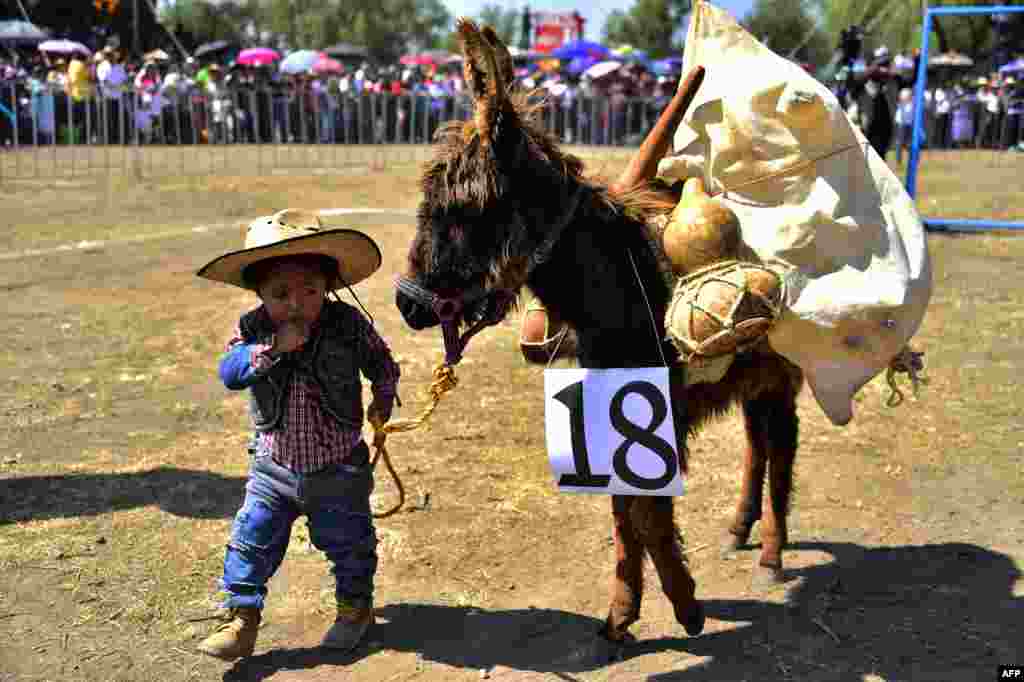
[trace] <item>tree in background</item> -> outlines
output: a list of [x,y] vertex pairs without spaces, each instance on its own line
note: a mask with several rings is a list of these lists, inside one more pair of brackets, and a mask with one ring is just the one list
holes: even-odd
[[489,3],[482,8],[478,17],[481,24],[492,25],[500,39],[507,45],[515,45],[520,34],[520,26],[522,22],[522,12],[513,6],[505,8],[498,4]]
[[828,62],[832,52],[831,38],[820,28],[810,0],[757,0],[755,6],[742,22],[748,31],[775,52],[800,62],[807,62],[818,65]]
[[[815,0],[822,27],[833,46],[838,45],[841,31],[849,25],[859,25],[865,29],[865,55],[870,56],[872,50],[881,45],[887,46],[891,52],[909,53],[920,47],[920,35],[923,17],[921,0]],[[932,42],[934,52],[941,53],[953,51],[963,53],[977,60],[987,60],[997,47],[996,24],[990,15],[973,16],[934,17]],[[1024,5],[1024,0],[928,0],[931,7],[974,5]],[[1024,27],[1024,15],[1011,15],[1011,36]],[[1024,49],[1018,41],[1018,49]]]
[[[478,15],[471,17],[481,25],[489,25],[493,27],[498,35],[507,46],[513,46],[521,43],[523,21],[523,10],[517,9],[512,5],[506,8],[494,3],[484,4]],[[449,25],[441,42],[441,48],[453,53],[460,53],[461,47],[458,36],[454,31],[453,26]]]
[[[66,36],[92,47],[99,47],[111,40],[116,40],[128,54],[137,48],[139,54],[158,47],[166,49],[170,47],[167,34],[160,26],[150,4],[144,0],[45,0],[22,0],[28,14],[35,24],[52,30],[56,36]],[[136,22],[134,13],[138,7],[138,46],[134,45]]]
[[190,34],[195,45],[218,40],[226,40],[232,42],[242,42],[246,37],[246,28],[257,24],[260,17],[260,9],[257,2],[250,0],[239,2],[213,4],[206,0],[176,0],[171,4],[165,6],[161,13],[161,18],[165,25],[172,27],[179,33]]
[[617,9],[610,13],[604,28],[604,39],[606,44],[614,46],[627,44],[645,51],[653,58],[663,57],[679,52],[681,48],[680,32],[686,24],[686,18],[692,7],[692,0],[637,0],[627,13]]

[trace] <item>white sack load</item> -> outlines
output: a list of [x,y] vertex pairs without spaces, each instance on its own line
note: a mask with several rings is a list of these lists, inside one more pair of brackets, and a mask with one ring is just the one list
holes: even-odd
[[743,243],[786,281],[782,315],[767,334],[773,349],[803,369],[817,402],[835,425],[847,424],[852,417],[852,397],[868,381],[891,364],[920,326],[931,292],[931,270],[923,226],[912,202],[900,182],[847,117],[833,94],[798,65],[780,57],[753,38],[727,13],[699,0],[694,9],[684,55],[684,74],[695,65],[706,66],[707,75],[674,139],[675,153],[662,161],[658,174],[670,180],[701,176],[710,192],[738,215]]

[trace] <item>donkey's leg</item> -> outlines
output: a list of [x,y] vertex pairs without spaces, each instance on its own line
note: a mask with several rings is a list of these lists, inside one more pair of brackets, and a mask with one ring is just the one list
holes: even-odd
[[696,584],[688,569],[679,541],[679,536],[673,517],[673,499],[664,497],[646,497],[637,499],[633,506],[631,515],[634,529],[648,552],[657,571],[665,594],[672,603],[677,621],[684,626],[690,636],[702,633],[705,619],[703,606],[695,597]]
[[643,548],[632,525],[630,507],[637,498],[624,496],[612,496],[612,505],[616,566],[612,580],[611,601],[609,613],[601,634],[611,640],[619,641],[624,638],[630,625],[639,619],[643,585],[642,584],[643,572],[642,568]]
[[724,544],[725,550],[737,550],[746,546],[753,526],[762,517],[762,494],[768,458],[765,440],[761,433],[760,426],[751,410],[756,408],[750,403],[743,403],[745,428],[748,443],[744,460],[743,475],[741,492],[734,517],[728,529],[728,535]]
[[774,391],[760,395],[756,400],[745,403],[745,409],[753,438],[767,455],[769,503],[760,530],[762,548],[758,566],[770,572],[770,577],[775,581],[782,581],[782,551],[788,540],[787,518],[792,488],[793,464],[797,448],[798,420],[796,409],[797,388],[786,385]]

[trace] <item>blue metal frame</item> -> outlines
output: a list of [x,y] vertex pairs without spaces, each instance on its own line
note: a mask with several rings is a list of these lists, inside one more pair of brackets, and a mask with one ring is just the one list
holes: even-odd
[[[916,78],[914,96],[914,122],[912,140],[905,183],[907,191],[912,198],[916,198],[917,173],[924,126],[924,96],[927,74],[930,36],[933,16],[1020,13],[1024,12],[1024,6],[956,6],[926,8],[923,22],[921,48],[921,57]],[[1013,230],[1024,229],[1024,223],[1016,222],[977,220],[947,219],[923,219],[926,228],[960,231],[982,231],[988,229],[998,229]]]

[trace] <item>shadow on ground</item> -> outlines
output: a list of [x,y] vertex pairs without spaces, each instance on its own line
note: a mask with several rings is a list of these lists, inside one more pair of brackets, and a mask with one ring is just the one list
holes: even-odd
[[[731,628],[693,638],[661,638],[630,643],[619,653],[595,635],[601,623],[595,619],[563,611],[540,609],[500,610],[421,604],[396,604],[377,609],[383,621],[374,627],[369,644],[352,655],[338,655],[319,648],[273,650],[235,664],[225,675],[224,680],[262,680],[281,670],[311,670],[324,666],[343,666],[385,650],[419,653],[421,659],[471,671],[501,666],[523,671],[546,672],[568,680],[571,675],[604,668],[619,654],[633,671],[638,658],[665,651],[686,654],[677,670],[650,671],[650,679],[659,682],[694,680],[859,680],[871,673],[888,680],[953,680],[991,679],[998,664],[1020,661],[1024,624],[1019,617],[1024,601],[1012,593],[1021,573],[1009,556],[971,544],[942,544],[871,549],[851,543],[797,543],[789,551],[820,551],[835,557],[832,562],[790,572],[791,585],[785,604],[752,599],[705,601],[709,618],[733,624]],[[692,656],[707,659],[694,666]]]
[[628,652],[631,657],[671,647],[711,660],[698,666],[655,674],[648,678],[655,682],[681,682],[689,680],[861,680],[872,673],[886,680],[993,680],[997,665],[1021,660],[1024,624],[1019,616],[1024,600],[1013,592],[1021,573],[1011,557],[976,545],[955,543],[872,548],[850,543],[795,543],[791,551],[811,550],[830,553],[835,561],[791,572],[796,581],[784,605],[754,600],[718,600],[706,602],[708,617],[733,623],[737,627],[691,639],[663,639],[642,642]]
[[178,516],[194,518],[228,518],[234,515],[244,495],[245,478],[229,477],[206,471],[189,470],[170,467],[160,467],[149,471],[125,473],[37,476],[18,476],[0,479],[0,526],[11,523],[93,515],[151,505]]
[[[277,649],[237,662],[224,676],[225,681],[262,680],[282,670],[309,670],[324,666],[343,666],[386,650],[418,653],[425,665],[433,662],[470,670],[489,669],[499,665],[517,669],[556,673],[592,670],[606,665],[614,651],[608,642],[595,636],[602,623],[596,619],[560,610],[544,609],[490,610],[480,608],[422,604],[394,604],[375,609],[377,620],[365,645],[352,654],[342,654],[319,648]],[[425,673],[430,680],[429,667]]]

